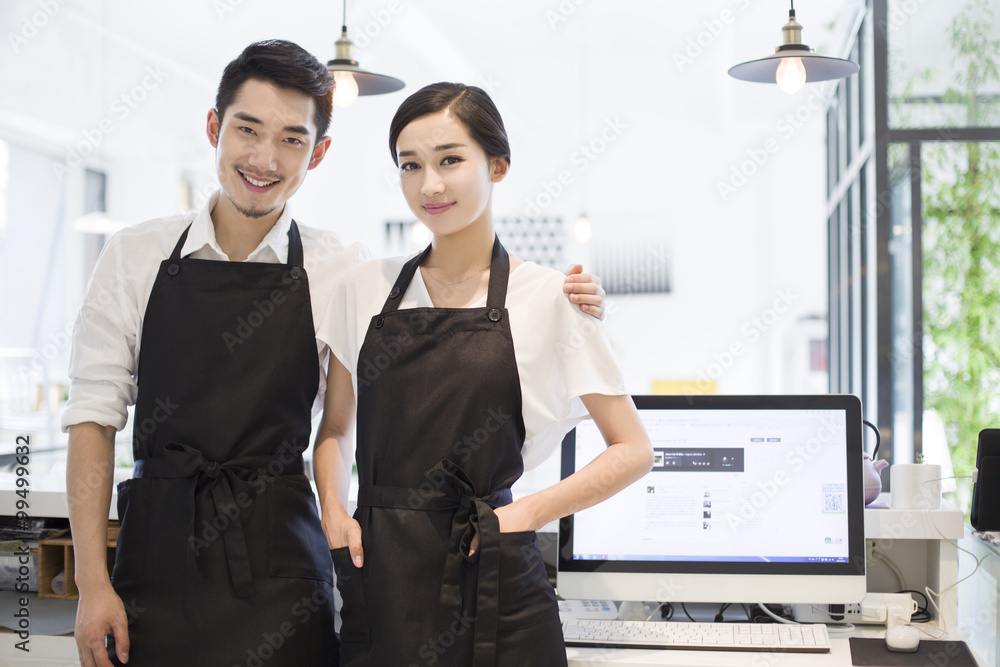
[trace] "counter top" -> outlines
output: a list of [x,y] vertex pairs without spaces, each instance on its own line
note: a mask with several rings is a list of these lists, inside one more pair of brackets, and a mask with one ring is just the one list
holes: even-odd
[[[15,473],[0,473],[0,516],[15,516],[17,512],[17,501],[23,498],[17,492],[23,489],[27,489],[28,508],[24,511],[32,518],[68,518],[68,507],[64,469],[53,469],[50,473],[43,476],[30,475],[28,486],[18,486]],[[110,520],[117,520],[117,494],[113,485],[109,516]],[[131,476],[132,468],[115,468],[115,484]]]
[[889,493],[885,492],[865,509],[865,538],[870,539],[959,539],[963,536],[964,526],[964,517],[962,512],[948,503],[943,502],[941,508],[936,510],[914,509],[894,509],[889,506]]

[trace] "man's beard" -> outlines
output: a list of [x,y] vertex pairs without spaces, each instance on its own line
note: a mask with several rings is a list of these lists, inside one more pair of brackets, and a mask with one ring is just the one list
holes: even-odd
[[233,196],[227,193],[227,195],[234,207],[239,213],[248,218],[257,219],[267,216],[275,210],[278,206],[273,206],[268,209],[250,209],[242,207],[235,199]]

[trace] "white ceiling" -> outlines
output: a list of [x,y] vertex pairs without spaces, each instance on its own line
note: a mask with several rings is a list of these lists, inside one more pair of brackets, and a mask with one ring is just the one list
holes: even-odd
[[[395,75],[408,83],[404,91],[379,99],[363,99],[341,116],[353,124],[364,122],[364,110],[377,112],[383,134],[388,117],[405,94],[436,80],[460,80],[490,87],[511,126],[543,124],[552,132],[579,133],[615,99],[633,108],[658,107],[672,124],[720,121],[737,113],[752,116],[761,101],[766,110],[779,93],[774,88],[732,81],[724,74],[727,65],[764,55],[778,43],[787,8],[784,2],[734,1],[678,2],[575,0],[515,0],[470,2],[466,0],[353,0],[347,4],[349,33],[359,45],[355,54],[363,68]],[[17,0],[0,3],[0,23],[9,43],[0,61],[0,124],[64,149],[109,119],[115,125],[97,147],[108,154],[120,152],[167,158],[198,158],[204,155],[203,121],[223,66],[251,41],[277,36],[297,42],[325,61],[333,57],[333,42],[339,35],[342,5],[334,2],[245,0],[177,0],[167,3],[114,0]],[[842,39],[845,2],[800,2],[797,10],[806,41],[824,53],[837,50]],[[705,45],[692,63],[679,68],[674,59],[699,41]],[[148,94],[134,88],[155,82]],[[157,71],[163,82],[147,76]]]

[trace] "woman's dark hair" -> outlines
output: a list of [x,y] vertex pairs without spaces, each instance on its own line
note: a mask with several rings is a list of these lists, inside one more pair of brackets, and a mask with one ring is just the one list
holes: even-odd
[[311,54],[296,44],[282,40],[268,40],[250,44],[238,57],[228,64],[224,71],[218,88],[215,107],[221,123],[226,110],[235,98],[241,86],[248,80],[252,79],[267,82],[279,87],[298,90],[312,97],[315,104],[314,122],[317,128],[317,140],[325,135],[330,123],[332,111],[332,94],[335,84],[334,79],[325,66]]
[[410,123],[420,117],[447,109],[465,125],[470,135],[490,158],[503,158],[510,162],[510,149],[507,135],[499,112],[488,94],[480,88],[457,83],[442,82],[426,86],[410,96],[401,104],[390,124],[389,146],[393,161],[398,166],[396,147],[400,133]]

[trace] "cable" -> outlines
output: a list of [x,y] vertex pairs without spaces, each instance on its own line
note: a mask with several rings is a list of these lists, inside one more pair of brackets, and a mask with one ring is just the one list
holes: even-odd
[[751,623],[771,623],[774,621],[762,611],[760,609],[761,605],[755,603],[750,606],[748,617]]
[[[789,624],[800,624],[795,621],[777,614],[770,610],[765,604],[757,603],[748,608],[745,603],[738,603],[744,612],[749,623],[779,622]],[[665,620],[672,618],[675,610],[674,606],[667,601],[655,608],[646,620],[650,620],[661,609],[661,617]],[[726,603],[721,606],[714,619],[715,623],[724,622],[723,613],[730,607],[737,603]],[[686,603],[680,603],[681,609],[691,622],[698,622],[689,612],[686,607]],[[754,614],[755,610],[760,610],[760,614]],[[785,609],[782,605],[782,614]]]
[[[974,576],[983,562],[990,554],[984,555],[982,559],[977,559],[975,554],[959,546],[957,540],[953,540],[945,536],[933,520],[933,515],[929,515],[930,523],[942,540],[954,546],[957,550],[972,556],[976,563],[975,567],[972,572],[957,581],[940,592],[936,592],[928,586],[923,587],[926,594],[926,598],[937,613],[937,617],[940,621],[942,634],[936,637],[921,628],[917,628],[935,639],[943,639],[949,636],[946,619],[937,603],[931,596],[935,596],[939,599],[963,582]],[[923,489],[924,484],[952,479],[965,478],[970,476],[951,476],[923,481],[921,485],[921,494],[925,500],[929,500]]]
[[799,625],[799,623],[795,621],[784,618],[774,613],[763,604],[761,603],[757,603],[757,607],[761,609],[765,614],[773,619],[777,622],[781,623]]
[[906,590],[907,586],[904,576],[898,566],[884,554],[876,549],[875,543],[873,540],[872,551],[872,556],[873,558],[882,562],[893,571],[896,577],[899,588]]
[[924,592],[912,589],[896,591],[899,593],[907,593],[919,595],[925,601],[922,607],[918,605],[918,610],[911,615],[911,622],[916,623],[922,623],[931,621],[931,616],[928,609],[929,605],[928,597]]
[[659,605],[646,617],[645,621],[650,621],[657,612],[666,607],[661,614],[661,619],[665,620],[671,617],[673,612],[672,607],[669,602],[664,601]]
[[[972,475],[965,475],[961,476],[952,476],[932,479],[921,481],[920,490],[921,497],[926,503],[930,507],[937,505],[936,509],[940,507],[940,498],[942,493],[939,485],[938,490],[938,501],[936,504],[933,498],[927,495],[927,491],[923,488],[926,484],[948,480],[967,479],[971,479]],[[947,540],[939,529],[937,532],[942,538]]]
[[963,582],[969,579],[975,575],[982,563],[990,554],[986,554],[980,559],[976,559],[975,554],[963,548],[958,546],[956,542],[943,538],[948,542],[953,545],[956,549],[972,556],[976,563],[976,565],[972,572],[957,581],[939,593],[927,586],[923,588],[927,592],[929,602],[934,608],[941,623],[942,637],[937,638],[944,638],[948,636],[947,623],[945,618],[940,608],[931,595],[935,596],[939,599]]

